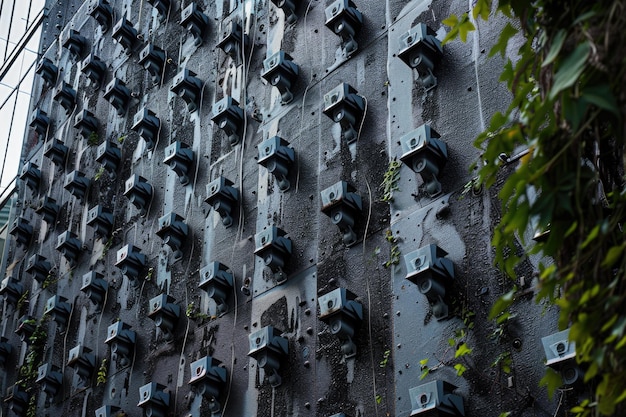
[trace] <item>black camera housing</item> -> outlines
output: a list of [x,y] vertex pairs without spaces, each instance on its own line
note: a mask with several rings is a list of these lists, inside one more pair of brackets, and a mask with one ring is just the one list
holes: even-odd
[[436,32],[429,27],[425,23],[421,23],[412,28],[400,38],[400,50],[397,56],[410,67],[418,72],[419,79],[427,91],[437,86],[437,80],[433,73],[443,55],[443,50],[441,42],[436,37]]
[[363,119],[365,110],[365,101],[352,86],[346,83],[342,83],[326,94],[324,96],[324,114],[333,121],[340,124],[342,132],[342,137],[350,144],[357,140],[359,132],[360,125]]
[[433,314],[438,321],[447,318],[449,309],[445,299],[447,293],[447,289],[451,284],[455,276],[454,265],[452,261],[446,258],[447,252],[434,244],[430,244],[403,256],[407,270],[406,278],[417,286],[420,292],[425,295],[429,301],[433,306]]

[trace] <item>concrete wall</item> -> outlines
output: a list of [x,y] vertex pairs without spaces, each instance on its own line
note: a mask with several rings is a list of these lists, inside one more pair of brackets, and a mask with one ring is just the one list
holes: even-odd
[[[301,1],[294,24],[286,23],[284,13],[267,0],[196,1],[210,19],[209,33],[201,47],[180,23],[180,10],[190,2],[175,1],[163,22],[148,1],[112,0],[116,20],[124,14],[141,36],[130,56],[87,13],[88,3],[51,3],[42,53],[63,70],[59,77],[78,91],[78,104],[67,116],[38,77],[32,107],[44,109],[53,121],[49,136],[63,140],[71,150],[66,165],[58,168],[43,153],[43,140],[31,131],[23,157],[39,165],[43,177],[37,192],[23,187],[21,210],[36,230],[28,247],[14,247],[10,272],[31,292],[19,313],[5,302],[2,331],[16,349],[2,372],[2,389],[12,386],[28,349],[13,332],[22,313],[40,318],[49,297],[62,294],[72,306],[67,329],[61,333],[53,320],[43,323],[48,334],[43,361],[59,367],[63,373],[63,388],[50,405],[36,390],[38,415],[90,416],[102,405],[120,406],[128,416],[141,416],[139,387],[152,381],[164,385],[171,398],[168,415],[210,416],[210,402],[190,390],[190,364],[207,354],[222,362],[229,375],[220,399],[224,416],[330,416],[342,412],[349,416],[410,416],[409,389],[439,378],[456,385],[468,416],[496,416],[506,410],[520,416],[553,415],[556,406],[537,385],[544,369],[540,338],[557,330],[553,314],[532,302],[532,266],[525,265],[527,297],[518,299],[512,310],[518,315],[500,339],[489,338],[497,326],[486,318],[493,300],[514,285],[492,268],[491,229],[500,209],[494,194],[465,187],[474,175],[468,168],[481,154],[471,144],[493,113],[506,107],[510,96],[497,80],[504,61],[486,56],[504,22],[481,22],[466,44],[456,41],[445,46],[442,61],[435,71],[439,86],[427,92],[416,79],[416,74],[398,58],[400,36],[418,23],[427,23],[441,40],[446,33],[441,21],[452,13],[461,14],[472,5],[457,1],[358,1],[365,23],[356,38],[360,49],[348,59],[342,51],[340,38],[324,26],[324,0]],[[443,194],[429,198],[418,175],[402,164],[393,203],[382,202],[381,183],[390,160],[402,154],[399,138],[427,122],[448,146],[448,162],[440,178]],[[451,318],[436,321],[427,298],[407,279],[403,255],[433,243],[445,250],[455,266],[455,278],[446,296]],[[357,357],[344,359],[339,340],[319,318],[318,297],[342,286],[357,295],[365,316],[356,337]],[[321,211],[320,191],[342,179],[352,184],[364,203],[356,225],[358,243],[347,249],[338,228]],[[366,112],[358,140],[350,144],[341,138],[341,128],[322,113],[324,94],[345,81],[366,98]],[[281,330],[289,342],[289,356],[279,370],[283,384],[273,389],[255,360],[248,357],[250,334],[269,324]],[[287,282],[280,284],[255,252],[255,234],[274,224],[286,231],[294,246],[286,266]],[[56,37],[60,30],[71,26],[89,40],[89,48],[107,64],[106,81],[99,87],[91,85]],[[296,161],[289,175],[291,190],[280,192],[276,179],[257,163],[259,143],[278,134],[295,149]],[[301,69],[291,104],[281,105],[278,91],[261,78],[264,59],[280,49],[290,54]],[[234,275],[235,289],[228,297],[228,312],[218,318],[215,302],[199,287],[199,270],[214,260],[227,265]],[[212,104],[226,95],[233,96],[245,111],[245,138],[235,147],[211,120]],[[231,180],[242,196],[231,227],[225,228],[218,213],[205,202],[207,183],[221,175]],[[106,383],[81,387],[68,362],[68,351],[79,343],[93,350],[98,368],[103,358],[109,358]],[[172,341],[167,341],[148,316],[150,299],[162,293],[170,294],[182,310]],[[138,336],[132,364],[122,364],[105,343],[107,327],[119,319],[130,325]],[[170,211],[181,215],[191,230],[178,261],[157,234],[159,218]],[[233,60],[216,46],[229,19],[242,23],[253,44],[245,60]],[[187,144],[195,153],[190,185],[182,186],[173,170],[163,163],[165,147],[176,141]],[[198,111],[190,113],[185,102],[169,90],[176,73],[187,67],[203,82]],[[117,250],[131,243],[147,256],[147,264],[135,286],[115,267]],[[123,195],[126,179],[135,174],[146,177],[155,194],[144,217]],[[149,41],[167,52],[163,79],[157,85],[138,63],[140,49]],[[153,150],[131,128],[136,111],[145,106],[156,113],[162,124]],[[120,143],[122,159],[115,178],[99,174],[95,142]],[[111,210],[115,217],[113,238],[98,239],[87,223],[87,210],[99,204]],[[83,275],[92,270],[103,274],[109,288],[101,311],[80,291]],[[125,82],[134,97],[121,117],[103,96],[104,86],[115,77]],[[50,260],[57,281],[45,289],[24,271],[28,259],[37,252]],[[59,232],[74,231],[83,246],[75,268],[55,249]],[[93,111],[101,125],[91,145],[73,126],[75,116],[83,107]],[[92,180],[84,203],[63,188],[65,175],[77,168]],[[43,195],[52,196],[62,207],[58,223],[48,226],[34,210]],[[508,351],[512,360],[510,374],[492,363]],[[464,341],[474,352],[458,361],[454,357],[456,346]],[[191,319],[184,314],[191,303],[210,317]],[[394,244],[400,251],[399,263],[385,267]],[[433,372],[420,381],[422,359]],[[459,362],[469,369],[460,377],[453,366]],[[248,280],[250,296],[241,290]]]

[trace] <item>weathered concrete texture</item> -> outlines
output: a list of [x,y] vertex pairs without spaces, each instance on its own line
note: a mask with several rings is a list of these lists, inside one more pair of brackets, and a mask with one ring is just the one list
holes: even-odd
[[[480,156],[471,143],[494,112],[507,106],[509,96],[497,80],[503,61],[485,58],[503,22],[481,23],[466,45],[456,41],[445,46],[443,59],[435,71],[439,86],[427,93],[412,70],[398,58],[400,36],[417,23],[427,23],[441,40],[446,32],[440,20],[467,10],[468,3],[431,1],[357,1],[365,23],[356,38],[360,49],[347,58],[339,37],[324,26],[326,1],[301,1],[296,23],[286,24],[284,12],[268,0],[198,1],[211,24],[201,47],[180,23],[180,11],[191,2],[175,0],[163,21],[148,1],[113,0],[114,23],[124,15],[139,33],[130,55],[87,14],[88,3],[52,2],[41,51],[61,69],[59,78],[77,91],[77,105],[67,112],[53,99],[53,91],[37,76],[32,107],[45,110],[53,122],[49,136],[62,140],[70,149],[67,161],[57,168],[43,153],[43,139],[30,132],[22,156],[40,166],[43,177],[37,193],[23,187],[19,210],[37,231],[30,246],[11,248],[13,274],[31,291],[18,312],[4,303],[2,334],[18,349],[0,384],[3,392],[18,379],[17,368],[24,364],[27,348],[13,332],[22,313],[39,318],[49,297],[62,294],[72,306],[66,330],[59,332],[52,320],[42,323],[48,334],[42,361],[62,368],[63,388],[50,405],[37,392],[37,415],[87,416],[103,405],[118,406],[130,416],[140,416],[139,387],[152,381],[163,385],[170,395],[169,416],[210,416],[212,404],[189,387],[191,363],[207,354],[220,361],[229,373],[220,400],[223,416],[328,416],[344,412],[348,417],[410,415],[409,389],[436,378],[456,384],[466,403],[466,415],[497,416],[501,411],[514,410],[520,415],[542,415],[555,408],[536,385],[543,372],[540,338],[556,329],[553,313],[531,303],[532,289],[512,307],[517,317],[498,341],[488,339],[496,326],[486,318],[492,302],[512,285],[493,270],[489,235],[498,213],[494,195],[462,191],[473,175],[467,168]],[[393,202],[384,204],[380,185],[390,160],[401,155],[400,137],[424,123],[431,124],[448,146],[449,161],[440,177],[443,193],[434,199],[425,195],[420,177],[403,164]],[[436,322],[426,299],[406,277],[403,259],[389,269],[390,232],[402,255],[434,242],[446,251],[457,272],[448,297],[452,318]],[[355,337],[357,357],[344,359],[340,341],[319,318],[318,298],[337,288],[349,289],[363,307],[363,320]],[[363,208],[356,220],[357,243],[347,248],[338,227],[321,210],[320,192],[340,180],[348,181],[362,198]],[[366,99],[365,117],[353,144],[342,138],[340,126],[323,114],[324,95],[345,81]],[[255,359],[249,358],[249,334],[271,324],[288,340],[289,354],[278,370],[283,385],[273,388]],[[280,282],[255,252],[255,234],[273,225],[285,230],[294,247],[285,265],[286,282]],[[89,40],[88,48],[107,64],[104,82],[93,86],[58,40],[57,22],[63,31],[73,27]],[[290,190],[281,192],[275,177],[257,163],[259,143],[277,134],[289,142],[297,155],[288,175]],[[261,78],[263,60],[281,49],[301,68],[292,103],[282,105],[279,91]],[[201,269],[215,260],[227,266],[234,276],[234,288],[227,298],[227,312],[219,316],[216,302],[198,287]],[[211,119],[213,103],[231,95],[246,113],[241,142],[233,146]],[[218,212],[205,202],[207,183],[221,176],[230,180],[241,196],[230,227],[225,226]],[[68,363],[68,351],[80,342],[96,355],[96,372],[104,358],[108,359],[106,383],[96,384],[95,377],[83,388]],[[138,336],[131,364],[121,361],[104,342],[108,326],[120,319],[131,326]],[[166,292],[182,310],[170,341],[150,317],[149,299]],[[158,235],[160,217],[169,212],[179,214],[190,229],[179,260]],[[165,147],[176,141],[187,144],[194,154],[188,185],[182,185],[176,173],[163,162]],[[192,70],[202,84],[196,111],[189,113],[187,103],[169,90],[175,76],[182,69]],[[241,24],[252,43],[243,56],[230,57],[216,46],[230,21]],[[147,257],[147,264],[133,283],[115,265],[119,248],[132,243]],[[126,179],[135,174],[144,177],[154,190],[144,216],[123,194]],[[144,107],[154,112],[162,122],[152,149],[132,128],[134,115]],[[138,64],[140,50],[149,42],[167,53],[161,81],[154,83],[151,75]],[[109,287],[101,310],[80,291],[83,275],[92,270],[102,273]],[[87,222],[88,210],[98,204],[112,211],[115,217],[112,238],[97,238]],[[474,326],[453,343],[467,342],[474,352],[461,360],[469,370],[460,378],[453,367],[455,346],[448,345],[471,311]],[[52,262],[52,283],[45,288],[24,271],[28,259],[37,252]],[[96,145],[107,140],[119,146],[122,160],[111,177],[96,161]],[[75,268],[55,249],[59,233],[72,230],[83,245]],[[116,77],[132,92],[127,108],[119,113],[103,96],[106,85]],[[65,175],[77,168],[92,182],[83,202],[64,189]],[[87,107],[100,122],[97,134],[84,140],[73,126],[76,113]],[[35,211],[44,194],[56,199],[62,210],[56,223],[48,226]],[[497,356],[510,351],[513,371],[508,375],[492,365]],[[420,360],[426,359],[433,372],[420,382]],[[525,265],[525,289],[532,285],[532,265]]]
[[[466,414],[471,415],[496,415],[509,409],[520,415],[543,415],[553,407],[542,390],[535,388],[543,374],[541,335],[548,334],[556,327],[554,315],[532,301],[532,290],[511,309],[516,316],[501,337],[493,338],[497,325],[488,319],[489,309],[497,297],[511,288],[514,283],[508,282],[493,270],[489,232],[498,216],[491,208],[499,204],[495,195],[486,195],[466,187],[472,176],[467,168],[480,157],[471,145],[474,138],[488,123],[490,115],[506,106],[508,94],[493,74],[499,74],[502,63],[498,58],[485,59],[503,23],[495,21],[477,23],[478,31],[471,34],[466,44],[455,42],[445,45],[443,60],[437,71],[438,87],[426,93],[420,85],[414,89],[405,88],[412,82],[413,76],[399,59],[393,59],[397,49],[389,35],[390,109],[390,154],[399,156],[402,152],[398,138],[423,123],[431,124],[448,146],[448,162],[440,179],[445,196],[431,200],[421,187],[421,180],[403,164],[401,172],[400,191],[392,204],[392,229],[403,254],[433,243],[444,249],[455,265],[455,281],[448,296],[452,318],[438,322],[432,317],[432,308],[414,284],[405,279],[407,272],[403,261],[394,270],[394,329],[396,397],[396,416],[408,416],[411,412],[409,389],[435,379],[445,380],[459,387],[458,392],[466,398]],[[440,34],[444,33],[439,21],[452,13],[459,15],[467,10],[467,4],[454,2],[447,4],[408,4],[403,15],[389,31],[397,37],[420,21],[426,23]],[[456,348],[463,341],[474,351],[468,358],[454,359]],[[511,359],[511,373],[505,373],[499,364],[507,354]],[[460,378],[453,366],[459,362],[468,369]],[[526,288],[532,284],[532,269],[526,269]],[[471,330],[463,320],[469,314],[475,314]],[[425,370],[423,359],[431,372],[421,381],[420,376]]]

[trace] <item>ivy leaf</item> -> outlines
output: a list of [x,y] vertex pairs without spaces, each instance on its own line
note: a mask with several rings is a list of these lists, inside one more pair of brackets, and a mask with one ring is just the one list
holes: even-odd
[[446,35],[441,43],[444,45],[451,40],[455,39],[458,35],[458,31],[459,19],[455,14],[451,14],[450,16],[442,21],[443,24],[450,27],[451,29]]
[[503,312],[510,307],[514,300],[514,295],[518,288],[515,288],[498,298],[498,299],[494,304],[489,314],[489,319],[492,320],[496,318]]
[[566,118],[571,124],[573,131],[577,131],[580,125],[580,123],[583,119],[588,106],[587,101],[581,98],[577,98],[570,95],[565,95],[563,98],[563,112]]
[[513,69],[513,65],[511,60],[509,59],[508,59],[506,64],[505,64],[502,72],[499,79],[500,82],[505,82],[507,83],[507,87],[510,89],[515,78],[515,73]]
[[617,260],[621,258],[625,248],[625,244],[623,244],[618,246],[614,246],[610,248],[601,265],[603,267],[609,268],[613,266]]
[[465,43],[467,40],[467,34],[475,30],[475,26],[473,25],[469,19],[467,19],[461,23],[459,27],[459,34],[461,41]]
[[581,95],[583,99],[599,108],[609,111],[619,116],[619,112],[616,100],[608,84],[600,84],[602,85],[590,86],[584,88]]
[[467,371],[467,368],[462,364],[456,364],[455,363],[454,368],[457,372],[458,377],[459,376],[462,376],[465,371]]
[[552,100],[562,91],[572,86],[579,78],[583,71],[590,52],[589,42],[584,42],[576,47],[576,49],[563,61],[559,67],[559,69],[554,76],[554,84],[550,91],[549,98]]
[[479,15],[483,20],[487,21],[491,10],[491,0],[478,0],[475,5],[472,11],[472,15],[475,21]]
[[562,379],[559,373],[550,368],[546,368],[546,372],[544,376],[540,381],[539,386],[541,387],[546,386],[548,393],[550,399],[552,399],[555,391],[563,384]]
[[621,337],[624,333],[625,327],[626,329],[626,317],[622,316],[617,324],[614,326],[611,334],[616,337]]
[[557,57],[561,49],[563,44],[566,37],[566,31],[562,29],[557,32],[554,38],[551,45],[550,50],[547,55],[542,64],[542,68],[552,63]]
[[610,375],[604,373],[602,380],[598,385],[596,389],[596,394],[601,397],[605,397],[610,401],[603,401],[598,404],[598,409],[602,415],[613,415],[616,403],[610,399],[614,398],[614,387],[611,380]]
[[443,45],[459,36],[462,42],[466,43],[467,39],[467,34],[475,29],[474,25],[471,22],[467,13],[464,13],[460,19],[454,14],[442,21],[443,24],[451,28],[450,32],[445,36],[442,42]]
[[572,22],[571,26],[573,26],[577,25],[577,24],[589,19],[597,14],[597,12],[592,10],[581,15],[575,20]]
[[596,225],[592,230],[587,236],[585,240],[581,245],[581,249],[583,249],[587,247],[598,235],[600,231],[600,225]]
[[462,343],[462,344],[458,346],[456,351],[455,354],[455,358],[457,358],[471,353],[472,351],[472,349],[468,347],[466,343]]
[[490,58],[498,52],[500,52],[500,56],[504,58],[508,44],[510,38],[516,34],[519,31],[511,25],[508,21],[506,25],[502,30],[497,43],[493,46],[489,53]]

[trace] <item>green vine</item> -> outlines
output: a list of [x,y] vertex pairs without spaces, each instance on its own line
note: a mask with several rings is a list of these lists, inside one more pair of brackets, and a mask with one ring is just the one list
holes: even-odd
[[496,357],[496,359],[492,362],[491,367],[496,368],[502,370],[506,374],[510,374],[512,365],[512,358],[510,352],[507,351],[502,353]]
[[105,384],[107,380],[107,376],[108,364],[107,358],[103,358],[97,373],[97,386],[103,384]]
[[394,191],[399,191],[398,185],[400,178],[400,170],[402,163],[395,158],[389,162],[388,168],[383,177],[383,180],[380,186],[381,190],[382,188],[383,195],[380,201],[389,203],[394,201],[393,195]]
[[98,133],[94,131],[90,133],[90,134],[88,137],[88,144],[89,146],[93,146],[98,145],[99,139]]
[[200,308],[197,307],[193,301],[187,305],[186,311],[185,313],[188,318],[195,321],[196,320],[202,321],[206,320],[210,318],[210,316],[206,314],[201,312]]
[[[38,323],[32,319],[24,320],[25,324],[33,325],[38,324],[29,339],[29,347],[23,363],[18,372],[20,380],[15,382],[27,390],[34,387],[38,374],[38,368],[41,366],[47,339],[47,334],[43,327],[45,319]],[[27,415],[35,416],[36,408],[36,396],[32,395],[27,411]]]
[[95,174],[94,177],[94,181],[99,181],[102,176],[105,172],[105,170],[104,166],[101,166]]
[[398,243],[398,239],[394,236],[392,230],[387,230],[385,234],[385,239],[389,242],[391,246],[390,253],[390,259],[383,264],[384,267],[387,268],[391,267],[393,265],[398,265],[400,260],[401,254]]
[[17,302],[16,307],[16,309],[18,312],[22,310],[23,306],[29,302],[29,290],[26,290],[20,297]]
[[107,254],[113,243],[113,235],[106,241],[101,254],[100,259],[101,260],[105,258]]
[[[585,371],[585,380],[595,395],[582,401],[569,411],[577,416],[626,415],[626,311],[623,307],[626,296],[626,224],[625,126],[626,112],[626,67],[622,58],[626,55],[626,3],[622,0],[556,2],[552,0],[521,1],[499,0],[494,13],[509,21],[501,29],[500,36],[488,55],[499,55],[506,60],[500,79],[512,93],[511,105],[505,111],[494,114],[487,129],[477,137],[475,144],[481,151],[481,160],[476,162],[479,184],[489,188],[498,183],[502,215],[492,234],[496,265],[516,283],[520,264],[528,263],[529,255],[542,255],[547,260],[538,266],[538,300],[559,307],[559,329],[570,328],[569,337],[576,345],[576,360]],[[477,19],[492,19],[492,0],[477,0],[469,13],[448,18],[443,22],[451,28],[443,43],[458,37],[465,42]],[[502,337],[511,316],[505,312],[517,293],[516,288],[496,301],[490,318],[497,320],[496,338]],[[548,368],[542,382],[552,394],[562,384],[559,375]],[[514,60],[505,58],[511,45],[516,47]],[[543,231],[542,239],[526,239]]]
[[465,341],[467,334],[466,328],[456,329],[453,336],[448,341],[449,348],[444,353],[445,357],[454,347],[454,357],[450,359],[443,361],[440,360],[435,366],[430,367],[428,366],[429,360],[428,358],[421,359],[419,362],[421,371],[420,380],[422,380],[431,373],[440,368],[454,364],[453,367],[456,371],[457,375],[461,377],[468,369],[465,363],[463,363],[463,358],[473,352],[473,349],[469,347]]
[[37,417],[37,398],[35,395],[31,395],[29,399],[28,408],[27,407],[26,417]]
[[383,355],[383,359],[380,361],[379,366],[379,367],[384,368],[388,365],[388,362],[390,358],[391,353],[392,352],[388,349],[384,351]]
[[45,289],[54,284],[58,281],[53,274],[48,274],[42,283],[42,288]]

